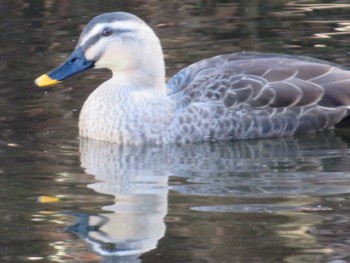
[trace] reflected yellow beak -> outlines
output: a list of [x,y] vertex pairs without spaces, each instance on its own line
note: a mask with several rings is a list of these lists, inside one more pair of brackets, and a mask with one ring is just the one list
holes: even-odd
[[43,87],[53,85],[58,83],[61,82],[55,79],[50,78],[47,74],[45,74],[39,77],[35,80],[35,84],[39,87]]
[[60,202],[60,198],[53,196],[39,196],[37,199],[38,202],[41,203],[53,203]]

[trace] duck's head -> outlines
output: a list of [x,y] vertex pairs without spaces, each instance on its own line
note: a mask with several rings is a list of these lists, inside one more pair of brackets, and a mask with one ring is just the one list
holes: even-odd
[[40,87],[53,85],[67,78],[90,68],[108,68],[113,72],[113,76],[117,75],[122,77],[126,75],[127,78],[141,78],[145,76],[149,79],[156,78],[160,78],[160,81],[164,81],[164,64],[162,50],[158,38],[150,27],[142,20],[136,16],[128,13],[120,12],[114,12],[100,15],[94,18],[87,24],[82,33],[75,50],[63,64],[50,72],[41,76],[35,80],[35,84]]

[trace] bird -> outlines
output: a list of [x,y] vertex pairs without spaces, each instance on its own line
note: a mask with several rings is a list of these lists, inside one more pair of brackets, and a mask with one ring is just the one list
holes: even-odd
[[35,80],[35,84],[40,87],[50,86],[76,74],[91,68],[108,68],[112,73],[112,77],[103,83],[90,94],[82,107],[79,118],[79,136],[86,138],[120,144],[153,144],[210,142],[270,138],[310,133],[327,129],[332,129],[348,117],[350,108],[350,71],[338,64],[305,56],[301,56],[271,53],[243,52],[220,55],[198,61],[182,69],[166,82],[165,64],[160,40],[148,24],[136,15],[124,12],[111,12],[95,16],[83,29],[75,49],[65,62],[48,73],[42,75]]

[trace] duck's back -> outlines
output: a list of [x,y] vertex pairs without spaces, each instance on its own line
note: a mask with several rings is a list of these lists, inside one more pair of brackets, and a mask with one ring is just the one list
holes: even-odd
[[182,70],[168,81],[169,96],[178,102],[178,110],[173,122],[179,131],[177,135],[177,141],[210,140],[223,140],[270,137],[291,135],[297,133],[305,133],[316,130],[332,127],[346,117],[350,103],[350,72],[335,64],[307,57],[272,54],[246,53],[237,53],[214,57],[200,61]]

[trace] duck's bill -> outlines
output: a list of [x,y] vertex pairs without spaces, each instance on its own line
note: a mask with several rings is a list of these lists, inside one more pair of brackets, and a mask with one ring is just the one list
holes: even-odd
[[85,57],[81,48],[77,48],[71,55],[64,63],[52,71],[48,73],[41,76],[35,80],[35,84],[40,87],[49,86],[59,83],[59,82],[76,74],[84,71],[90,68],[94,67],[94,61],[88,60]]

